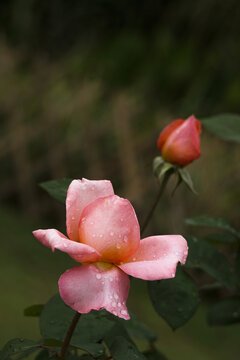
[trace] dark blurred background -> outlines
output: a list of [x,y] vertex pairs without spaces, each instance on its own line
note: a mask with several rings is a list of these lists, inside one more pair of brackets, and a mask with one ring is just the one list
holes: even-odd
[[[158,154],[156,141],[161,129],[174,118],[185,118],[193,113],[199,118],[223,112],[240,113],[240,5],[238,0],[203,0],[196,2],[189,0],[128,1],[98,0],[87,1],[39,0],[10,0],[0,2],[0,209],[1,245],[0,260],[2,269],[0,277],[2,292],[0,299],[1,321],[0,344],[14,336],[38,336],[36,321],[23,318],[22,309],[32,303],[46,302],[57,289],[57,278],[72,262],[60,254],[53,255],[35,241],[31,234],[32,229],[43,227],[56,227],[65,232],[65,208],[50,198],[37,184],[43,181],[64,177],[98,179],[110,179],[113,183],[116,193],[132,200],[141,223],[158,189],[152,174],[152,158]],[[171,183],[156,212],[148,231],[153,234],[174,233],[188,234],[194,231],[184,226],[184,218],[202,214],[224,216],[237,225],[237,210],[240,194],[239,151],[236,144],[224,142],[202,131],[202,157],[189,168],[200,196],[195,196],[182,187],[171,198]],[[135,281],[129,303],[130,308],[159,333],[159,347],[172,359],[230,359],[229,351],[237,360],[239,326],[227,329],[207,329],[203,306],[188,325],[174,334],[154,312],[147,297],[144,282]]]

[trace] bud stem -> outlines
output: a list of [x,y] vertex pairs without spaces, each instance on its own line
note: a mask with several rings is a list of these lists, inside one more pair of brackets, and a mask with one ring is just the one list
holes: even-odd
[[165,189],[169,179],[171,175],[172,174],[167,172],[164,177],[158,191],[157,196],[145,219],[145,220],[143,223],[141,231],[141,236],[144,233],[147,227],[149,222],[151,219],[157,205]]

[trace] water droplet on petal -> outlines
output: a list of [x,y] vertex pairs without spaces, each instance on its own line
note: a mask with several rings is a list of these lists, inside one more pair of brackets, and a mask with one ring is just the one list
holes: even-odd
[[120,249],[122,247],[120,246],[122,245],[118,244],[116,245],[117,249]]
[[124,242],[127,242],[128,241],[128,237],[125,235],[123,239]]
[[65,243],[62,245],[66,248],[68,245]]
[[101,279],[102,275],[101,277],[101,274],[96,274],[96,278],[99,279]]
[[117,313],[114,309],[113,313],[116,317]]
[[112,232],[111,230],[110,235],[113,236],[114,234],[113,230]]
[[115,307],[116,307],[116,302],[114,302],[116,301],[112,302],[112,306]]
[[99,234],[99,237],[102,238],[103,236],[103,234]]
[[123,306],[122,305],[119,301],[117,305],[119,306],[117,307],[119,307]]
[[127,311],[126,310],[122,310],[119,312],[123,315],[127,315]]
[[115,292],[114,297],[116,299],[116,301],[119,297]]

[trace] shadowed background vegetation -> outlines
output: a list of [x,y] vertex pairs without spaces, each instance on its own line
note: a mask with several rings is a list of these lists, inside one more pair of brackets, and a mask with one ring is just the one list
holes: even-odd
[[[61,254],[53,255],[37,243],[31,235],[33,229],[43,227],[56,227],[65,231],[65,208],[51,199],[37,184],[43,181],[62,177],[100,179],[111,179],[117,194],[128,197],[134,205],[141,223],[158,189],[152,174],[152,158],[159,154],[156,145],[158,134],[165,124],[176,118],[183,118],[193,113],[199,118],[223,112],[240,112],[240,49],[239,45],[240,27],[240,6],[237,0],[225,2],[214,0],[202,0],[197,4],[189,0],[115,2],[111,0],[78,1],[12,0],[0,3],[0,150],[1,246],[0,259],[2,267],[0,279],[3,292],[0,299],[2,324],[0,336],[1,345],[10,337],[32,335],[35,321],[22,318],[22,309],[32,303],[46,302],[57,290],[57,278],[72,262]],[[164,196],[148,229],[148,234],[179,233],[186,234],[194,230],[184,227],[184,218],[205,213],[229,218],[237,226],[237,209],[240,195],[238,166],[239,150],[235,144],[222,141],[203,131],[202,140],[202,157],[189,168],[200,196],[194,196],[183,187],[179,188],[174,197],[170,196],[174,183],[170,183],[168,191]],[[227,329],[207,329],[202,307],[187,326],[173,333],[154,312],[147,297],[143,282],[135,281],[129,306],[159,332],[159,346],[170,358],[197,359],[225,359],[231,349],[234,360],[237,355],[237,334],[239,326]]]

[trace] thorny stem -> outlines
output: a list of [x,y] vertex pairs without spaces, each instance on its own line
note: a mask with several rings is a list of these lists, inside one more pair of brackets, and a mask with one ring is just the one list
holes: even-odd
[[148,213],[143,224],[141,232],[141,236],[144,233],[151,218],[158,203],[165,189],[171,174],[166,173],[160,186],[158,191],[157,196]]
[[80,313],[76,312],[68,329],[63,343],[62,347],[60,351],[60,353],[58,353],[58,357],[62,360],[66,359],[65,358],[66,353],[68,348],[74,331],[79,319],[81,315]]

